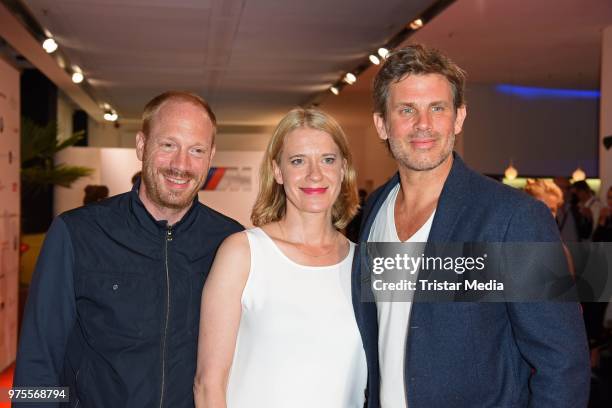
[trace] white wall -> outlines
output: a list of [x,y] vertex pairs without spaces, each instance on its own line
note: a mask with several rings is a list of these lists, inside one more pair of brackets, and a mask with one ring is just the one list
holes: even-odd
[[0,58],[0,302],[3,306],[0,310],[0,372],[15,360],[17,341],[18,287],[19,265],[20,205],[20,73]]
[[[108,186],[111,196],[131,190],[131,177],[142,168],[142,164],[137,158],[135,149],[129,148],[110,148],[72,147],[64,150],[56,155],[56,162],[60,162],[86,166],[94,169],[93,174],[74,183],[71,188],[55,186],[54,203],[54,211],[55,215],[82,205],[85,186],[89,184],[100,184]],[[213,159],[212,167],[222,167],[226,170],[220,184],[213,190],[200,191],[199,195],[200,201],[214,209],[237,220],[246,226],[250,226],[250,212],[255,200],[258,189],[258,172],[263,152],[254,152],[242,151],[238,152],[218,151]]]
[[274,126],[264,127],[266,126],[241,126],[219,125],[216,140],[216,147],[217,151],[265,151],[268,143],[274,130]]
[[114,123],[102,120],[98,122],[89,117],[88,120],[88,144],[92,147],[135,147],[135,137],[140,127],[140,121],[119,121],[118,126]]
[[[74,183],[71,188],[55,187],[54,210],[55,215],[82,205],[85,187],[90,184],[105,185],[109,188],[110,195],[120,194],[131,189],[131,176],[141,169],[142,163],[136,158],[134,138],[140,127],[140,122],[136,120],[123,122],[117,130],[111,122],[96,122],[89,118],[89,137],[90,147],[73,147],[60,152],[55,157],[57,163],[90,167],[94,169],[93,174]],[[201,201],[215,209],[236,219],[246,226],[250,226],[250,214],[258,189],[258,172],[262,156],[273,131],[273,127],[251,126],[234,126],[220,125],[216,140],[216,154],[211,165],[232,168],[225,176],[221,189],[226,187],[228,180],[249,179],[250,188],[246,189],[244,184],[236,191],[235,184],[222,191],[204,191],[199,194]]]
[[[274,127],[252,126],[219,125],[216,141],[218,151],[264,151],[271,136]],[[113,123],[105,121],[97,122],[90,118],[88,119],[89,132],[89,146],[94,147],[122,147],[135,148],[135,137],[141,126],[141,122],[137,119],[119,120],[119,128]]]

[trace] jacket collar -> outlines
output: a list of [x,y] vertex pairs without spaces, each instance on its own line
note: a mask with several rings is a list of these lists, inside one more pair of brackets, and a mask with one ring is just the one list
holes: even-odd
[[438,203],[428,241],[431,242],[448,242],[452,234],[454,227],[467,205],[466,199],[469,195],[469,181],[471,172],[457,153],[453,152],[453,164],[450,172],[444,184]]
[[[467,205],[466,198],[469,194],[469,181],[471,172],[457,153],[453,151],[453,163],[449,174],[444,184],[437,206],[428,241],[433,242],[445,242],[450,239],[454,226]],[[397,172],[382,188],[379,194],[375,197],[361,232],[360,241],[363,242],[367,241],[371,229],[376,216],[389,193],[400,181],[399,172]]]
[[365,221],[360,231],[360,242],[367,242],[369,237],[370,232],[377,215],[383,203],[391,191],[400,181],[399,172],[396,172],[394,176],[385,184],[381,188],[379,194],[374,196],[374,201],[371,205],[369,211],[364,213]]
[[[140,177],[134,184],[130,192],[130,198],[129,203],[131,212],[135,217],[139,225],[150,233],[157,235],[163,230],[164,234],[168,227],[168,224],[166,220],[156,220],[148,211],[139,196],[139,192],[141,181]],[[189,227],[194,222],[197,217],[197,212],[194,210],[198,201],[198,196],[196,195],[190,208],[184,216],[176,223],[172,227],[175,232]]]

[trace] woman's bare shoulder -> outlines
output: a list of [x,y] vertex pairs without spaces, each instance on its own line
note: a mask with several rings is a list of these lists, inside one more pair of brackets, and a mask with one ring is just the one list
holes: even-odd
[[250,263],[250,246],[246,231],[241,231],[228,236],[221,244],[216,254],[213,266],[213,269],[218,268],[228,269],[228,268],[240,270],[248,270]]
[[246,230],[244,231],[237,232],[230,235],[224,240],[219,248],[219,251],[223,250],[240,251],[249,251],[250,248]]

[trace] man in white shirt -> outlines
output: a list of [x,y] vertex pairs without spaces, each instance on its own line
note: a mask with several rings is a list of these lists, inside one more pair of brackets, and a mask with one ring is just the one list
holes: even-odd
[[[372,289],[368,280],[361,275],[367,256],[362,248],[353,266],[353,302],[368,361],[369,377],[368,407],[400,408],[545,406],[550,407],[571,407],[586,406],[590,379],[588,352],[580,310],[576,303],[497,303],[421,302],[415,297],[414,301],[390,301],[376,298],[376,302],[366,302]],[[374,80],[374,121],[379,137],[386,142],[398,166],[398,174],[372,194],[364,211],[360,240],[363,249],[365,242],[417,242],[450,243],[473,242],[560,242],[557,226],[544,205],[521,193],[478,174],[469,169],[453,151],[455,135],[461,132],[466,115],[464,96],[465,73],[458,66],[439,52],[416,44],[391,52]]]

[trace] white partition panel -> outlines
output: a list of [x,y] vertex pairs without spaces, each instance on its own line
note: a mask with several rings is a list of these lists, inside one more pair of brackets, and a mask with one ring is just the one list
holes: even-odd
[[251,210],[257,196],[259,180],[258,173],[263,156],[263,152],[223,151],[216,154],[212,164],[208,179],[203,191],[199,193],[200,201],[213,208],[237,220],[246,227],[251,226],[250,217]]
[[13,362],[16,356],[17,336],[18,293],[20,217],[20,101],[19,72],[0,58],[0,372]]
[[[258,174],[263,152],[228,151],[219,151],[214,157],[204,189],[199,194],[200,201],[216,210],[233,218],[246,226],[250,226],[250,212],[258,190]],[[70,189],[55,187],[55,215],[82,205],[85,186],[89,184],[99,184],[108,186],[111,196],[127,191],[131,188],[131,177],[142,168],[142,164],[137,158],[135,149],[127,148],[109,148],[73,147],[60,152],[56,157],[56,161],[68,164],[87,166],[94,169],[92,176],[79,180]]]

